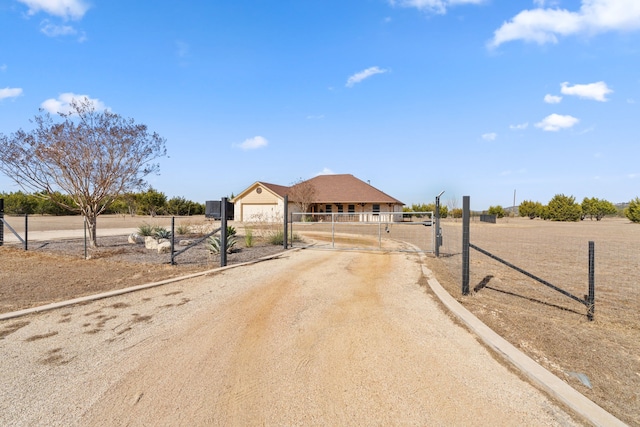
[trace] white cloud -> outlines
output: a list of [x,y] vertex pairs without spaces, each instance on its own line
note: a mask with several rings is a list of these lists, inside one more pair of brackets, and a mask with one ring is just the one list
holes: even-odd
[[[567,36],[575,34],[583,34],[589,36],[609,31],[631,31],[640,29],[640,0],[581,0],[581,8],[577,11],[555,8],[538,8],[531,10],[523,10],[495,31],[493,39],[489,42],[488,46],[494,48],[505,42],[520,40],[541,44],[558,42],[558,36]],[[546,2],[536,2],[537,5],[542,5]]]
[[90,7],[84,0],[17,0],[29,7],[28,15],[34,15],[42,11],[48,14],[60,17],[66,19],[81,19]]
[[481,136],[483,140],[488,141],[493,141],[497,138],[497,134],[493,132],[489,133],[486,133]]
[[253,150],[268,146],[268,140],[261,136],[255,136],[247,139],[241,143],[234,143],[233,146],[241,149],[245,151]]
[[353,75],[349,77],[346,83],[346,87],[351,87],[360,82],[374,75],[378,74],[382,74],[388,72],[388,70],[382,69],[377,66],[375,66],[366,69]]
[[556,104],[561,102],[562,101],[562,97],[560,96],[556,96],[548,94],[544,96],[544,102],[551,104]]
[[511,125],[508,127],[512,130],[524,130],[528,128],[529,123],[527,122],[525,122],[525,123],[513,125]]
[[23,89],[21,88],[12,88],[6,87],[8,88],[0,89],[0,100],[7,98],[15,98],[23,94]]
[[561,84],[561,94],[577,96],[581,98],[591,99],[603,102],[607,101],[606,95],[613,92],[603,81],[599,81],[599,82],[587,84],[577,84],[573,86],[569,86],[569,82],[565,82]]
[[2,71],[3,72],[7,70],[7,66],[6,64],[2,64],[1,66],[0,64],[0,71]]
[[566,129],[572,127],[579,122],[579,119],[569,115],[560,115],[555,113],[546,117],[540,122],[535,124],[535,126],[544,130],[545,131],[558,131],[562,129]]
[[448,7],[465,4],[481,4],[486,0],[388,0],[390,5],[395,6],[411,8],[415,8],[422,11],[440,14],[445,14]]
[[53,37],[73,35],[77,34],[77,30],[75,30],[72,26],[66,25],[59,25],[53,24],[47,20],[45,20],[41,23],[40,30],[41,32],[49,37]]
[[50,113],[55,114],[59,113],[68,114],[72,112],[71,105],[72,101],[81,101],[87,99],[98,112],[107,109],[103,102],[98,99],[93,99],[86,95],[82,95],[71,93],[61,93],[57,99],[50,98],[46,100],[41,104],[41,108]]
[[323,170],[316,174],[316,176],[323,175],[332,175],[336,173],[330,169],[325,167]]
[[309,120],[321,120],[325,118],[325,115],[323,114],[320,114],[316,115],[308,115],[306,118]]

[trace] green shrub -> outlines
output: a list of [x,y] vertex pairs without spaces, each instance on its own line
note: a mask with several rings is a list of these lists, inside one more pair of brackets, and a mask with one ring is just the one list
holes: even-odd
[[579,221],[582,216],[582,209],[581,205],[576,203],[574,196],[566,196],[563,194],[558,194],[549,202],[548,207],[550,219],[556,221]]
[[155,229],[154,234],[153,234],[155,238],[160,239],[170,239],[171,237],[171,232],[165,228],[156,226]]
[[176,233],[179,235],[185,235],[190,233],[190,228],[188,224],[179,224],[177,228],[176,229]]
[[249,248],[253,246],[253,232],[251,228],[246,228],[245,231],[245,235],[244,237],[245,245],[248,249]]
[[146,223],[145,223],[138,227],[138,234],[145,237],[150,236],[154,236],[155,234],[156,227]]
[[502,206],[500,205],[496,205],[498,206],[490,206],[488,210],[488,214],[492,215],[496,215],[497,218],[502,218],[505,216],[505,212]]
[[636,197],[636,198],[630,201],[628,207],[624,209],[624,213],[626,217],[630,220],[635,223],[640,223],[640,198]]
[[[221,235],[215,235],[207,238],[207,248],[211,254],[220,254],[222,245],[221,239]],[[237,243],[237,238],[234,236],[227,236],[227,240],[226,251],[228,253],[232,253],[236,250],[235,246]]]

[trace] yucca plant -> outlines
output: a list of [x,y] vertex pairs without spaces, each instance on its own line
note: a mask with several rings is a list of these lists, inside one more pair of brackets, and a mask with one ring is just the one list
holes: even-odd
[[[221,236],[217,235],[213,235],[207,239],[207,248],[211,254],[220,254],[222,245],[221,240]],[[237,243],[237,238],[234,236],[228,236],[227,239],[226,252],[230,253],[234,252],[235,248],[234,248]]]
[[165,228],[161,227],[156,227],[154,233],[154,237],[157,239],[170,239],[171,237],[171,232]]
[[[216,234],[217,235],[212,236],[207,239],[207,249],[213,254],[220,254],[222,244],[220,235]],[[227,237],[226,252],[230,253],[234,252],[235,248],[234,248],[237,243],[236,231],[234,227],[228,225],[227,230]]]

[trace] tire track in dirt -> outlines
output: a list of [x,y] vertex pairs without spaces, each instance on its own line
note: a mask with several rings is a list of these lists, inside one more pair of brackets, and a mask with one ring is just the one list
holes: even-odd
[[414,255],[390,253],[303,251],[286,260],[287,270],[280,268],[264,282],[257,282],[235,297],[210,306],[155,349],[154,354],[107,391],[81,420],[83,425],[182,425],[485,425],[573,425],[571,419],[529,385],[521,381],[489,356],[467,332],[452,324],[418,285],[422,273]]

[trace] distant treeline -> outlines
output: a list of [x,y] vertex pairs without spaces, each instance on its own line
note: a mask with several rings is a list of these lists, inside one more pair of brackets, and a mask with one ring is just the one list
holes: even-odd
[[[151,188],[145,192],[133,193],[128,193],[118,196],[103,213],[107,214],[136,215],[173,215],[177,216],[200,215],[205,214],[205,204],[187,200],[183,197],[173,197],[168,200],[165,194]],[[0,192],[0,198],[4,199],[4,212],[8,215],[32,215],[36,214],[61,216],[66,215],[80,215],[78,211],[69,210],[62,207],[43,194],[36,193],[28,194],[18,191],[19,192],[4,193]],[[55,198],[70,206],[74,206],[73,198],[67,194],[56,193]]]
[[[628,203],[617,206],[607,200],[585,197],[581,203],[576,203],[575,197],[557,194],[545,205],[541,203],[528,200],[522,202],[519,206],[506,209],[499,205],[495,206],[490,206],[488,210],[481,212],[488,214],[495,215],[499,218],[510,215],[517,215],[531,219],[540,218],[544,220],[561,221],[576,221],[588,219],[598,221],[607,216],[613,216],[626,217],[634,222],[640,222],[640,199],[636,198]],[[449,216],[456,218],[462,218],[462,210],[450,202],[450,206],[440,206],[440,214],[443,219]],[[405,208],[405,212],[424,212],[435,211],[435,203],[428,204],[414,204],[409,208]],[[472,212],[472,216],[478,213]]]

